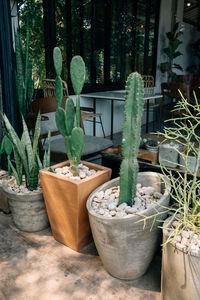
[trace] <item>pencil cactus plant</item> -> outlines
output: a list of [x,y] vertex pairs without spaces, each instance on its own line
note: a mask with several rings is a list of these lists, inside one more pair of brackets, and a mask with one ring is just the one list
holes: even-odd
[[56,122],[58,129],[65,139],[65,143],[67,155],[70,162],[70,166],[73,173],[76,174],[78,173],[77,165],[79,164],[81,157],[82,151],[84,144],[84,134],[82,128],[80,128],[80,94],[82,90],[85,80],[85,64],[83,60],[80,56],[73,56],[70,66],[70,70],[72,85],[76,95],[76,127],[74,127],[75,115],[75,110],[73,101],[70,97],[66,100],[65,109],[62,108],[62,99],[63,91],[61,75],[62,69],[62,55],[60,49],[55,46],[53,55],[56,74],[56,83],[55,83],[57,103],[58,103],[58,108],[56,112]]
[[42,163],[40,159],[38,153],[38,141],[40,134],[40,114],[38,114],[34,132],[33,144],[32,142],[29,133],[28,129],[23,116],[22,115],[23,132],[20,140],[18,136],[5,114],[4,113],[3,118],[6,130],[6,134],[7,138],[11,142],[14,153],[15,168],[9,156],[8,157],[8,161],[9,167],[12,171],[16,180],[17,185],[21,185],[23,181],[23,174],[24,172],[26,186],[30,191],[37,189],[39,176],[39,169],[49,167],[50,163],[50,132],[48,135],[48,147],[44,154],[43,161]]
[[138,166],[137,157],[139,149],[141,129],[141,121],[143,110],[144,103],[143,96],[144,96],[143,83],[141,75],[136,72],[130,74],[128,78],[126,83],[125,106],[125,121],[123,127],[123,145],[122,149],[123,155],[123,159],[120,168],[120,195],[119,204],[126,203],[131,206],[136,193],[136,186],[137,182]]

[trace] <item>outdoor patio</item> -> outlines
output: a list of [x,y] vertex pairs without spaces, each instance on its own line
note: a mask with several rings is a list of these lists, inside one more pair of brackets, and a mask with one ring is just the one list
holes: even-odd
[[159,249],[146,274],[137,280],[127,281],[116,279],[107,273],[103,267],[93,242],[79,253],[72,250],[56,241],[53,237],[49,228],[37,233],[27,233],[17,230],[12,221],[11,216],[0,213],[0,299],[3,300],[90,300],[125,300],[160,300],[160,271],[161,255]]

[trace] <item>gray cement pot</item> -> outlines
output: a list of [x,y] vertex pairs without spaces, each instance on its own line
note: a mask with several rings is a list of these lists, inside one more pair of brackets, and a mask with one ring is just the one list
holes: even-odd
[[[161,235],[161,231],[157,228],[158,222],[155,222],[152,230],[150,231],[152,220],[147,220],[145,229],[143,229],[144,222],[136,223],[141,217],[134,215],[129,217],[117,218],[109,218],[97,215],[92,209],[92,200],[97,191],[98,192],[119,185],[119,178],[116,178],[102,185],[93,192],[88,199],[87,203],[87,207],[89,214],[90,225],[92,230],[94,241],[100,257],[106,270],[113,276],[122,279],[130,280],[135,279],[143,275],[146,271],[149,265],[152,260],[158,245],[159,235]],[[144,186],[150,186],[154,187],[156,191],[162,191],[163,195],[159,202],[160,205],[168,206],[169,200],[169,186],[166,190],[164,183],[162,183],[158,174],[153,172],[143,172],[138,174],[138,183],[140,183]],[[155,208],[161,211],[164,209],[156,204],[144,211],[144,215],[149,216],[155,213]],[[166,214],[158,217],[163,219],[166,218]]]
[[7,214],[10,213],[10,209],[8,204],[8,200],[6,195],[3,189],[3,185],[4,186],[9,183],[13,181],[14,181],[14,180],[13,176],[11,179],[8,175],[8,172],[6,171],[1,170],[0,173],[0,210],[1,210],[5,213]]
[[[185,253],[179,249],[175,248],[176,247],[169,242],[163,250],[162,259],[162,268],[161,291],[163,300],[200,300],[200,256],[190,255],[192,254]],[[166,230],[163,230],[163,242],[167,240]],[[169,220],[167,218],[165,225]]]
[[12,215],[14,223],[18,229],[28,232],[34,232],[42,230],[48,227],[49,225],[48,219],[42,192],[30,192],[30,194],[17,194],[8,190],[7,186],[3,186],[4,191],[7,196],[9,205]]
[[[188,156],[187,159],[187,170],[192,173],[194,173],[197,161],[196,157],[194,156]],[[179,155],[180,164],[181,166],[179,167],[183,170],[185,170],[185,154],[183,153],[181,153],[180,157]],[[199,163],[200,165],[200,162]]]

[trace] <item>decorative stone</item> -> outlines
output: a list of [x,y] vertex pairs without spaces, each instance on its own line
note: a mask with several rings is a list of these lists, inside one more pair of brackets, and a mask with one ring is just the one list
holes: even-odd
[[156,199],[160,199],[162,196],[162,194],[158,192],[154,192],[153,195],[154,198]]
[[108,207],[109,211],[115,210],[116,209],[116,205],[114,203],[110,203],[109,205],[108,203]]
[[82,171],[80,171],[79,175],[81,179],[85,178],[86,177],[86,173]]
[[128,214],[135,214],[137,210],[136,208],[128,206],[128,207],[125,208],[125,212]]

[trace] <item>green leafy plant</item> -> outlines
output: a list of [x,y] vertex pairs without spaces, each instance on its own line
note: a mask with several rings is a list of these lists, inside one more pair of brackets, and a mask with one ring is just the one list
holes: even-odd
[[11,142],[7,136],[5,135],[2,140],[0,152],[0,154],[1,156],[4,152],[7,156],[8,160],[8,174],[10,178],[12,174],[11,166],[10,168],[9,160],[11,159],[11,154],[13,150],[13,147]]
[[[164,137],[164,141],[174,140],[183,145],[185,149],[184,153],[177,148],[175,149],[183,159],[184,165],[178,164],[179,167],[184,167],[184,172],[177,170],[176,171],[161,165],[161,169],[166,179],[163,178],[164,182],[167,178],[171,183],[171,190],[170,195],[173,202],[173,205],[169,207],[165,207],[166,211],[171,215],[170,223],[176,222],[177,226],[169,226],[168,230],[170,234],[164,244],[175,241],[177,235],[178,235],[184,230],[188,230],[194,232],[200,232],[200,199],[199,201],[200,189],[199,164],[200,160],[200,138],[197,131],[200,125],[200,106],[194,91],[194,103],[189,103],[187,99],[185,99],[179,90],[181,97],[180,101],[176,104],[174,111],[182,112],[182,116],[177,116],[165,122],[170,122],[170,125],[164,127],[164,132],[159,132],[160,135]],[[196,160],[194,172],[191,172],[188,168],[188,158],[191,152],[195,153]],[[159,213],[154,213],[156,214],[147,218],[156,217]],[[148,220],[145,217],[143,220]]]
[[25,46],[24,48],[19,30],[19,28],[15,33],[15,52],[16,68],[15,72],[16,84],[17,96],[20,114],[21,113],[25,119],[29,111],[29,105],[33,95],[34,87],[34,82],[32,78],[32,61],[30,60],[29,53],[29,20],[27,17],[26,34],[26,39]]
[[60,49],[56,46],[53,53],[54,63],[56,74],[56,80],[55,85],[56,91],[56,95],[58,106],[56,113],[56,122],[58,129],[65,139],[65,143],[67,155],[70,162],[70,166],[73,173],[76,174],[78,173],[77,165],[79,164],[81,157],[82,151],[84,144],[84,134],[82,128],[80,128],[80,94],[82,90],[85,80],[85,65],[83,59],[79,56],[74,56],[71,61],[70,68],[71,79],[73,88],[76,95],[76,127],[74,127],[75,114],[75,110],[73,101],[70,97],[66,100],[65,109],[62,108],[63,89],[62,84],[62,80],[60,76],[62,69],[62,55]]
[[132,206],[133,199],[136,193],[136,186],[137,182],[138,166],[137,157],[139,149],[140,142],[141,126],[141,121],[143,110],[144,103],[143,96],[144,94],[143,83],[141,75],[135,72],[130,74],[128,78],[126,83],[125,106],[125,121],[123,127],[123,145],[122,150],[123,154],[123,158],[120,169],[120,195],[119,204],[126,202],[128,205]]
[[23,181],[23,173],[25,176],[25,183],[27,188],[31,191],[37,189],[39,176],[39,169],[46,168],[44,167],[49,167],[50,163],[50,131],[48,137],[48,147],[44,154],[43,161],[42,163],[40,159],[38,153],[38,141],[40,134],[40,114],[38,114],[37,118],[34,132],[33,143],[32,143],[26,123],[22,115],[23,132],[20,140],[18,136],[5,114],[4,113],[3,118],[6,130],[6,135],[5,139],[7,144],[9,139],[12,146],[14,152],[14,156],[15,166],[13,164],[10,158],[10,153],[8,156],[8,163],[9,167],[12,171],[16,180],[17,185],[21,185]]
[[162,73],[163,73],[167,72],[169,81],[170,80],[174,80],[178,81],[178,79],[177,74],[173,71],[174,69],[183,70],[181,66],[178,64],[174,63],[174,60],[178,57],[182,55],[182,54],[178,49],[182,42],[179,38],[183,33],[179,23],[177,21],[174,26],[172,31],[166,33],[166,36],[168,40],[168,47],[164,48],[163,51],[166,55],[168,60],[160,64],[160,68]]

